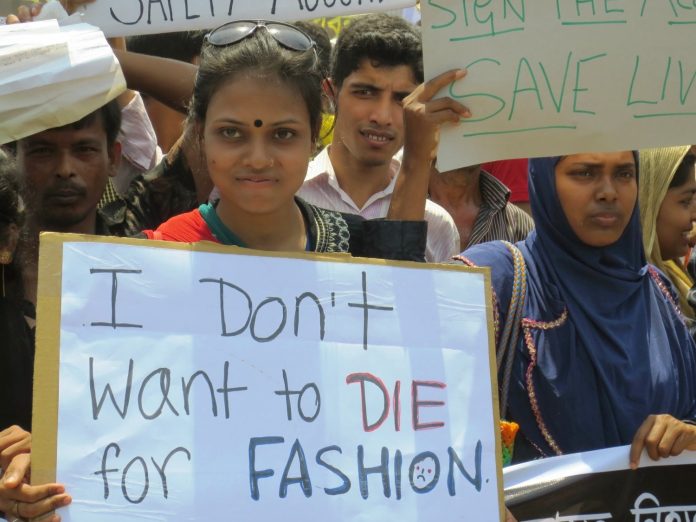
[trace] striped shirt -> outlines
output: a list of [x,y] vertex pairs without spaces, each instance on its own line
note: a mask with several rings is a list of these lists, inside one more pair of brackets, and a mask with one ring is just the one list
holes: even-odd
[[524,239],[534,228],[534,223],[531,217],[518,207],[508,202],[511,192],[503,183],[485,171],[480,171],[479,188],[481,195],[482,203],[467,245],[462,250],[477,244],[498,240],[503,240],[515,243]]
[[[358,207],[347,193],[340,187],[328,153],[328,146],[313,159],[309,166],[305,180],[297,195],[306,201],[318,207],[345,213],[355,214],[367,219],[383,218],[387,215],[398,172],[400,168],[400,161],[394,157],[389,168],[393,178],[386,188],[372,195],[362,208]],[[426,252],[426,261],[442,263],[449,261],[452,256],[459,253],[459,233],[453,220],[446,210],[432,201],[426,200],[425,219],[428,225]]]

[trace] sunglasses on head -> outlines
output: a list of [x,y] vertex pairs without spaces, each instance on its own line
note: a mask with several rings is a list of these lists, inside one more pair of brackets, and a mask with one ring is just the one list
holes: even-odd
[[305,33],[296,27],[285,23],[259,20],[239,20],[226,23],[207,34],[205,38],[208,43],[214,46],[223,46],[235,44],[253,35],[257,29],[262,28],[266,30],[280,45],[291,50],[300,51],[307,51],[315,46],[314,41]]

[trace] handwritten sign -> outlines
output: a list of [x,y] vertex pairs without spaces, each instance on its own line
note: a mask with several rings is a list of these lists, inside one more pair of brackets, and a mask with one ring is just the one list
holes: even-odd
[[628,469],[629,446],[544,459],[506,468],[504,472],[506,504],[520,522],[609,522],[667,522],[690,521],[696,518],[696,500],[693,485],[696,480],[696,452],[685,451],[681,456],[653,461],[644,455],[637,470]]
[[98,0],[94,3],[84,6],[82,13],[83,21],[99,27],[109,37],[212,28],[231,20],[248,19],[261,19],[289,21],[398,9],[415,4],[415,0]]
[[49,234],[41,237],[38,335],[34,480],[54,479],[40,471],[55,468],[55,479],[66,484],[75,501],[60,514],[66,521],[165,520],[270,520],[274,518],[350,520],[461,520],[461,505],[482,521],[500,521],[499,438],[493,385],[488,272],[454,267],[432,269],[425,264],[354,260],[348,257],[300,255],[284,258],[242,249]]
[[444,131],[441,136],[440,169],[447,170],[492,160],[597,151],[620,150],[696,142],[696,57],[692,51],[696,13],[692,2],[664,0],[492,0],[484,2],[464,0],[424,0],[422,4],[426,77],[430,78],[452,68],[467,67],[469,75],[442,91],[471,108],[473,117]]

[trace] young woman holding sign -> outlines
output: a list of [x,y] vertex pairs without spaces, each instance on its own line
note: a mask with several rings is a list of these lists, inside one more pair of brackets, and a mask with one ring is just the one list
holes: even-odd
[[679,313],[677,301],[666,277],[647,263],[643,251],[638,205],[638,156],[630,151],[534,159],[530,161],[530,196],[536,231],[515,247],[498,242],[473,247],[464,253],[465,259],[479,266],[491,266],[500,329],[498,352],[503,401],[508,398],[505,414],[521,425],[514,453],[516,461],[630,444],[630,466],[636,467],[644,447],[653,460],[696,448],[696,348]]
[[[144,232],[149,238],[189,242],[207,240],[264,250],[285,251],[348,252],[355,255],[416,260],[423,260],[426,228],[423,216],[428,183],[429,165],[435,142],[425,137],[433,135],[438,125],[468,116],[468,110],[453,100],[429,101],[437,91],[463,75],[462,71],[450,71],[419,87],[404,101],[407,124],[426,133],[423,139],[413,139],[406,145],[403,167],[395,188],[388,219],[371,221],[318,208],[295,198],[294,194],[303,182],[321,123],[322,95],[322,75],[312,40],[296,27],[276,22],[234,21],[210,32],[204,46],[189,116],[197,131],[209,173],[220,194],[220,202],[172,218],[154,231]],[[60,484],[30,486],[22,482],[29,470],[29,454],[23,453],[8,463],[0,485],[0,510],[19,519],[41,515],[72,501]],[[59,515],[52,515],[51,522],[60,520]]]

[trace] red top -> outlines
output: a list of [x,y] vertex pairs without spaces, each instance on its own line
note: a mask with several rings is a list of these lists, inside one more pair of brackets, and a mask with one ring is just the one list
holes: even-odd
[[512,160],[505,160],[486,163],[482,165],[483,170],[488,172],[498,179],[511,190],[510,202],[515,203],[524,203],[529,202],[528,187],[528,159],[514,159]]
[[142,231],[150,239],[180,242],[192,243],[200,241],[206,241],[219,242],[213,235],[210,229],[197,208],[193,211],[175,216],[171,218],[159,226],[156,231],[150,230]]

